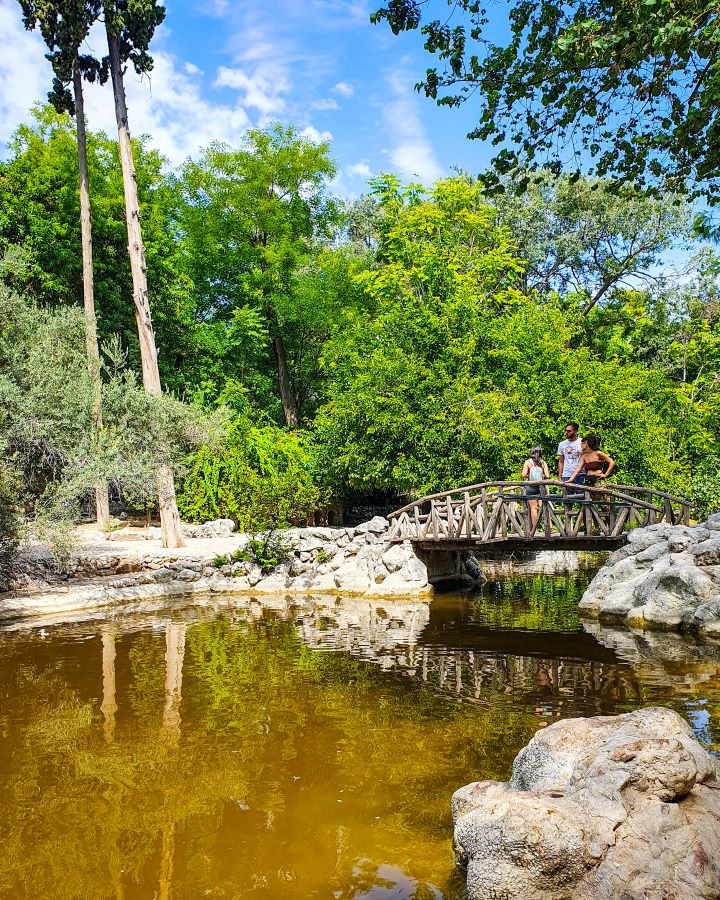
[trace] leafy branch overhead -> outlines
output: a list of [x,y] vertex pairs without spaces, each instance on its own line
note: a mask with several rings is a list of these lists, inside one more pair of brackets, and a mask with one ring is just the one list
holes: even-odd
[[566,166],[589,168],[590,173],[648,186],[689,190],[715,204],[720,198],[720,60],[720,25],[717,5],[703,0],[588,0],[557,4],[551,0],[516,0],[486,8],[477,0],[391,0],[371,16],[372,22],[387,21],[394,33],[421,28],[427,50],[438,57],[440,65],[429,69],[417,87],[440,104],[455,107],[468,100],[478,104],[478,121],[470,137],[491,141],[498,150],[494,160],[496,173],[502,175],[526,167],[546,167],[555,172]]

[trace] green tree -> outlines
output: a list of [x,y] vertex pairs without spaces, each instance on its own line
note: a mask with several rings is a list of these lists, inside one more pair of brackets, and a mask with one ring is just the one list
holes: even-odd
[[441,66],[429,69],[419,87],[441,104],[456,106],[471,98],[479,103],[479,123],[470,136],[490,140],[501,148],[494,161],[500,173],[539,163],[558,171],[567,162],[578,165],[590,157],[594,173],[640,184],[654,183],[704,194],[712,204],[720,197],[720,158],[717,151],[719,78],[717,9],[711,4],[649,0],[641,4],[600,0],[562,4],[516,0],[508,4],[507,27],[475,0],[449,0],[450,16],[444,3],[424,0],[393,0],[370,17],[376,22],[386,19],[395,33],[422,27],[427,51],[438,56]]
[[119,347],[110,347],[111,364],[106,368],[103,384],[103,406],[107,414],[99,445],[93,441],[91,426],[91,381],[83,358],[84,334],[83,316],[79,308],[41,309],[0,285],[0,471],[17,473],[17,489],[12,507],[23,507],[31,528],[77,520],[84,500],[102,472],[131,505],[146,506],[152,495],[158,466],[179,466],[189,452],[204,444],[213,446],[221,427],[221,416],[209,419],[198,410],[168,396],[154,397],[143,390]]
[[179,216],[187,273],[193,284],[196,313],[202,323],[211,323],[231,347],[235,333],[252,319],[255,329],[265,333],[272,349],[278,389],[286,425],[297,427],[304,393],[287,347],[292,334],[298,354],[308,351],[302,342],[306,332],[316,333],[316,324],[308,317],[322,318],[324,313],[309,308],[307,300],[311,293],[314,300],[327,297],[330,304],[337,302],[333,295],[311,290],[311,274],[298,278],[298,273],[313,262],[314,244],[328,237],[336,216],[334,204],[327,195],[326,182],[335,173],[326,142],[318,145],[300,136],[294,128],[275,125],[266,130],[250,131],[239,150],[213,144],[198,161],[185,164],[178,185],[182,200]]
[[507,180],[508,189],[492,198],[492,204],[498,211],[500,221],[510,229],[518,242],[518,248],[526,266],[525,278],[527,290],[543,293],[553,290],[580,302],[584,316],[620,286],[651,282],[665,250],[688,243],[691,214],[690,206],[683,197],[667,195],[656,199],[629,186],[619,189],[607,180],[578,178],[544,172],[540,178],[530,183],[526,191],[518,195]]
[[580,314],[566,311],[556,297],[525,296],[520,289],[524,268],[509,228],[497,223],[496,211],[483,200],[482,185],[460,178],[440,181],[425,200],[415,187],[404,191],[392,179],[379,186],[386,210],[375,267],[357,277],[376,304],[375,313],[332,337],[324,350],[323,363],[328,380],[328,402],[319,409],[316,427],[320,449],[319,467],[338,490],[388,488],[416,494],[479,481],[516,476],[531,444],[541,444],[552,457],[565,421],[579,419],[584,429],[600,431],[607,452],[617,456],[623,481],[681,489],[688,487],[688,456],[676,449],[672,423],[676,394],[665,374],[633,364],[601,360],[585,346],[574,347],[581,328]]
[[[48,308],[82,304],[82,253],[79,216],[77,145],[72,120],[48,107],[36,108],[31,123],[19,127],[11,140],[7,159],[0,162],[0,256],[14,257],[13,265],[0,265],[0,278],[26,298]],[[165,159],[141,141],[133,141],[149,282],[152,291],[151,309],[160,349],[159,363],[164,381],[177,391],[183,389],[182,370],[194,352],[194,325],[187,282],[180,271],[173,219],[175,195],[164,174]],[[128,257],[122,180],[117,143],[104,134],[88,132],[87,141],[93,226],[94,292],[97,309],[99,346],[119,334],[131,365],[140,369],[139,345],[133,309],[126,298],[133,292]]]
[[229,428],[222,447],[201,447],[194,456],[178,497],[179,506],[183,516],[192,521],[205,521],[223,517],[233,518],[241,530],[255,533],[263,530],[280,528],[305,519],[322,504],[324,497],[317,485],[313,468],[313,453],[307,434],[300,431],[287,431],[274,425],[254,425],[245,417],[238,417]]
[[[97,336],[97,321],[95,312],[91,217],[86,132],[82,81],[84,76],[93,81],[100,77],[101,68],[94,58],[81,55],[80,48],[100,10],[100,0],[57,3],[50,0],[20,0],[26,28],[31,29],[39,26],[43,38],[50,51],[48,58],[52,64],[55,77],[49,99],[59,113],[65,111],[75,114],[79,176],[83,298],[86,327],[86,346],[87,362],[93,388],[92,405],[92,423],[95,445],[99,443],[102,426],[102,396],[100,355]],[[102,529],[109,519],[109,500],[106,480],[101,477],[95,489],[97,525]],[[68,82],[73,84],[73,96],[67,88]]]

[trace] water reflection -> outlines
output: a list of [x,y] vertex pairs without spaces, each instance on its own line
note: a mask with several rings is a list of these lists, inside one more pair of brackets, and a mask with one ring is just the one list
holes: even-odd
[[507,778],[513,757],[539,726],[554,716],[615,712],[650,703],[669,703],[686,716],[707,746],[717,742],[720,705],[720,657],[717,650],[675,636],[609,631],[579,622],[575,607],[583,586],[572,579],[546,579],[487,586],[482,593],[406,603],[275,598],[273,610],[245,600],[90,623],[3,632],[0,642],[0,823],[4,852],[0,857],[0,897],[186,898],[215,897],[461,898],[462,880],[451,860],[449,796],[457,786],[481,777]]
[[[324,600],[309,601],[289,613],[307,647],[347,651],[378,664],[383,670],[401,673],[452,699],[481,704],[513,703],[542,717],[612,714],[656,702],[672,705],[692,721],[693,705],[705,687],[714,695],[720,695],[720,647],[676,634],[610,629],[579,619],[576,607],[586,585],[577,579],[559,577],[494,583],[474,594],[443,595],[429,605],[423,602],[392,605],[358,600],[337,605]],[[716,719],[702,725],[706,734],[718,733]]]

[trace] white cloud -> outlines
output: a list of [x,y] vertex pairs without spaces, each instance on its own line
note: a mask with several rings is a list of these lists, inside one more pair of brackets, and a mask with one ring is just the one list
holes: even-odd
[[354,95],[354,88],[351,84],[344,82],[339,82],[334,86],[333,91],[338,94],[344,97],[349,98]]
[[275,77],[267,77],[258,71],[250,77],[243,68],[229,68],[222,65],[218,70],[217,77],[214,83],[213,87],[226,87],[235,89],[242,93],[242,106],[256,109],[265,117],[276,115],[285,109],[285,100],[283,96],[290,90],[290,83],[280,74]]
[[[151,134],[153,145],[176,166],[214,139],[238,144],[246,130],[254,124],[241,102],[234,106],[210,102],[203,96],[201,72],[197,67],[180,62],[161,50],[153,50],[155,65],[149,77],[141,79],[128,69],[125,81],[132,135]],[[52,81],[51,67],[44,57],[45,47],[38,33],[25,32],[18,6],[11,0],[0,0],[0,46],[4,47],[0,59],[0,143],[5,144],[20,122],[29,121],[29,110],[36,102],[44,102]],[[106,131],[112,137],[116,132],[113,97],[111,85],[87,84],[85,88],[86,112],[90,129]],[[99,25],[92,29],[87,41],[88,52],[100,57],[105,51],[104,27]],[[156,46],[163,44],[162,27],[157,34]]]
[[[125,79],[130,125],[133,135],[150,134],[152,145],[168,158],[172,165],[177,165],[214,140],[237,144],[252,123],[248,114],[241,104],[234,106],[212,103],[202,96],[202,83],[199,74],[191,74],[181,70],[169,54],[162,52],[154,52],[155,65],[150,78],[139,78],[129,71]],[[111,87],[87,86],[87,114],[90,127],[95,130],[103,129],[112,135],[116,128]]]
[[361,161],[350,165],[345,169],[349,175],[358,177],[369,178],[372,176],[372,172],[367,162]]
[[331,98],[325,98],[313,102],[311,105],[313,109],[321,111],[328,110],[335,110],[339,109],[338,102]]
[[302,129],[300,133],[301,135],[315,143],[320,143],[333,140],[333,134],[327,130],[321,131],[310,125]]
[[394,71],[389,78],[390,89],[396,99],[385,106],[384,113],[389,135],[393,140],[393,147],[387,152],[393,165],[405,178],[418,178],[425,183],[434,182],[445,174],[435,156],[433,147],[425,132],[416,107],[416,98],[409,80],[400,71]]
[[6,143],[19,123],[28,119],[28,111],[35,102],[44,101],[52,82],[52,70],[44,55],[46,48],[38,32],[26,32],[22,23],[19,4],[10,0],[0,0],[0,74],[0,144]]
[[[264,59],[267,37],[258,29],[245,32],[246,42],[231,64],[217,69],[215,87],[224,87],[227,93],[212,95],[201,67],[167,52],[169,31],[164,24],[157,32],[153,45],[154,68],[148,77],[140,78],[129,68],[125,81],[132,135],[149,134],[154,147],[169,159],[170,165],[178,165],[214,140],[238,145],[249,127],[264,127],[270,119],[280,114],[286,119],[300,120],[306,126],[301,134],[316,142],[332,140],[331,132],[319,130],[307,122],[307,109],[291,104],[293,86],[288,74],[286,49],[280,41]],[[0,151],[20,122],[27,121],[32,104],[44,101],[52,81],[51,67],[44,57],[45,47],[38,33],[25,32],[16,0],[0,0],[0,128]],[[116,135],[112,87],[89,84],[85,87],[86,111],[90,129]],[[100,22],[92,30],[86,42],[86,50],[99,58],[106,52],[104,29]],[[335,100],[318,100],[316,108],[332,109]]]

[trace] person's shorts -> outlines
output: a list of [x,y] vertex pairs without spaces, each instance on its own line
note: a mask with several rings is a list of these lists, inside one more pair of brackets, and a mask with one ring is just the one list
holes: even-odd
[[577,476],[575,480],[571,483],[569,480],[563,480],[563,486],[566,488],[566,497],[582,496],[582,490],[576,490],[582,488],[586,482],[586,476],[581,474]]

